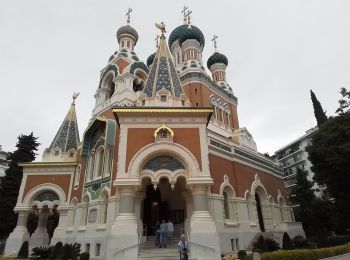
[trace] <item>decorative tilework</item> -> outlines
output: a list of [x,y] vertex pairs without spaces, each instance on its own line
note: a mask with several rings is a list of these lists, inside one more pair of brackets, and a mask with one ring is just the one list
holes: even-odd
[[166,169],[172,171],[174,171],[178,169],[185,169],[185,168],[181,162],[175,158],[170,156],[158,156],[148,161],[143,168],[144,170],[148,169],[149,170],[155,171],[155,172],[162,169]]
[[151,69],[150,75],[149,73],[148,77],[144,91],[147,97],[151,97],[152,95],[153,89],[153,85],[155,80],[155,76],[157,67],[157,63],[158,63],[157,59],[155,59]]
[[157,81],[156,86],[156,91],[163,89],[163,88],[169,91],[171,91],[170,86],[170,81],[169,77],[167,60],[165,57],[161,57],[160,60],[159,64]]

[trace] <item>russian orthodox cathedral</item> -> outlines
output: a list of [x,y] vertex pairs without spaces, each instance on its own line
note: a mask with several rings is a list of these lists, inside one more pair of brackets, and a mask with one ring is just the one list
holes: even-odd
[[[205,43],[203,32],[196,26],[191,24],[189,13],[184,9],[184,23],[176,28],[167,37],[165,23],[155,24],[161,35],[157,39],[156,51],[148,57],[146,64],[137,57],[138,32],[130,24],[130,9],[127,24],[117,29],[118,50],[114,52],[101,72],[95,95],[95,104],[90,121],[80,142],[75,107],[76,94],[65,118],[50,146],[45,150],[41,161],[22,164],[24,174],[15,210],[18,214],[18,224],[8,239],[5,254],[16,254],[24,240],[29,241],[30,248],[60,241],[64,243],[80,242],[82,251],[88,251],[93,259],[149,259],[140,257],[141,245],[155,235],[155,226],[158,221],[171,220],[174,224],[174,237],[185,233],[190,241],[191,259],[220,259],[220,254],[249,249],[260,234],[268,234],[278,240],[285,231],[292,237],[304,233],[300,223],[295,222],[292,209],[286,201],[287,196],[283,182],[283,170],[277,166],[273,160],[258,152],[254,139],[245,127],[240,127],[237,112],[238,100],[226,79],[226,69],[229,63],[225,55],[217,51],[215,35],[213,39],[215,51],[206,61],[202,55]],[[54,211],[59,214],[58,224],[51,239],[46,229],[47,220]],[[26,225],[30,214],[38,216],[38,226],[30,237]]]

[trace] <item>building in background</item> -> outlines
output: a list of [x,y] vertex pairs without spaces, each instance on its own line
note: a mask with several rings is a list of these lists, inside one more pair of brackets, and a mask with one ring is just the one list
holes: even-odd
[[[172,249],[154,249],[154,243],[149,243],[155,233],[154,227],[158,221],[171,219],[174,224],[174,234],[187,233],[191,242],[191,258],[201,260],[220,259],[220,254],[249,248],[260,234],[275,234],[274,238],[281,243],[281,233],[288,232],[291,237],[304,234],[301,223],[295,222],[292,208],[288,205],[283,180],[283,171],[274,161],[259,153],[253,137],[245,127],[240,127],[237,112],[238,100],[226,79],[227,57],[216,50],[216,37],[213,37],[215,50],[207,60],[202,56],[206,40],[201,30],[190,23],[189,14],[184,17],[184,23],[175,28],[166,39],[164,22],[157,25],[161,32],[154,52],[147,60],[147,65],[138,59],[136,46],[139,37],[137,31],[128,23],[117,30],[118,45],[101,72],[94,97],[95,101],[91,119],[80,143],[74,100],[61,126],[49,147],[44,152],[42,161],[22,164],[24,174],[16,207],[19,222],[7,241],[5,254],[16,254],[24,240],[28,240],[30,247],[47,244],[49,240],[45,225],[49,215],[55,209],[59,211],[59,222],[51,242],[78,242],[92,257],[100,259],[138,259],[147,254],[151,260],[154,254],[161,254],[164,259],[176,259],[179,255]],[[30,238],[26,229],[27,217],[32,211],[39,215],[38,227]]]
[[[275,153],[275,157],[278,162],[284,171],[284,181],[288,196],[289,197],[293,196],[293,189],[296,184],[296,178],[297,170],[300,169],[307,172],[307,176],[308,180],[313,181],[314,174],[311,169],[312,165],[308,158],[308,152],[304,149],[310,144],[311,140],[313,134],[317,132],[318,128],[314,127],[306,131],[304,135],[285,146],[279,149]],[[327,196],[326,187],[325,185],[319,185],[315,182],[313,187],[315,191],[315,196]]]
[[5,175],[5,173],[6,169],[10,166],[8,166],[9,162],[8,157],[9,153],[2,150],[2,145],[0,145],[0,177]]

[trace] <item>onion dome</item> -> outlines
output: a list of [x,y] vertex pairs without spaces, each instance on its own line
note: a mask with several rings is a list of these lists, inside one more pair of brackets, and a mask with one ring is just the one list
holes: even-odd
[[147,67],[149,68],[152,63],[153,63],[155,56],[156,53],[154,53],[150,55],[147,59]]
[[203,34],[201,30],[197,27],[192,25],[190,27],[187,25],[181,25],[174,29],[171,33],[169,37],[168,43],[169,47],[177,40],[179,40],[180,46],[181,46],[183,42],[189,39],[193,39],[198,41],[199,42],[201,47],[204,47],[205,43],[205,39]]
[[136,30],[132,27],[130,25],[126,25],[121,27],[120,27],[117,32],[117,38],[119,43],[119,41],[120,37],[124,35],[128,35],[132,36],[135,40],[135,46],[138,40],[138,34]]
[[210,56],[207,62],[207,66],[209,70],[210,68],[213,64],[219,63],[222,63],[226,65],[227,67],[228,63],[228,60],[226,56],[218,52],[215,52],[214,54]]

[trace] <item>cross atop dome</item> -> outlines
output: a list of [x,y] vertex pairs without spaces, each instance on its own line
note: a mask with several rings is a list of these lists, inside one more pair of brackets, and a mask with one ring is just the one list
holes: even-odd
[[192,28],[191,27],[190,15],[192,14],[192,11],[188,10],[186,14],[188,28]]
[[186,10],[189,8],[186,6],[184,6],[182,11],[181,12],[183,15],[184,24],[186,25],[187,23]]
[[216,35],[214,35],[211,41],[213,42],[214,46],[214,51],[217,52],[217,43],[216,39],[218,39],[218,36]]
[[130,24],[131,12],[134,10],[130,8],[129,8],[126,14],[127,18],[127,24],[129,25]]

